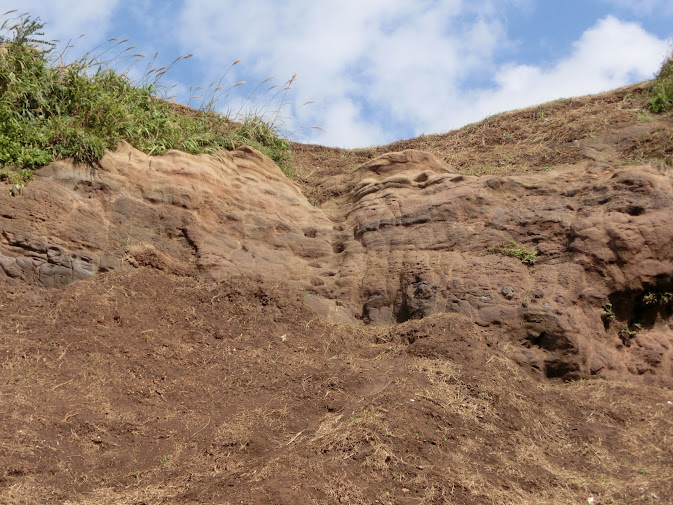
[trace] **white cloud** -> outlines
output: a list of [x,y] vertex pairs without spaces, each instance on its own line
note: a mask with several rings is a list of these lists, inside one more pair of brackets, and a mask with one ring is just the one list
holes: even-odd
[[362,112],[358,106],[348,99],[337,101],[333,101],[325,111],[324,121],[330,128],[339,133],[339,142],[344,145],[355,146],[362,146],[364,138],[366,145],[379,145],[386,142],[387,138],[383,130],[381,125],[370,122],[363,118]]
[[[584,95],[652,77],[668,48],[665,42],[647,33],[639,25],[608,17],[599,21],[578,39],[570,56],[544,68],[513,63],[494,65],[498,51],[509,44],[505,28],[498,19],[496,4],[489,0],[466,2],[458,0],[350,0],[317,2],[310,0],[290,0],[281,3],[264,0],[248,0],[244,10],[233,0],[186,0],[180,16],[181,38],[184,48],[215,68],[225,69],[235,56],[244,60],[232,75],[230,84],[240,79],[259,80],[273,74],[286,78],[295,71],[298,75],[295,100],[299,103],[315,98],[319,103],[293,112],[289,130],[320,124],[328,133],[305,138],[329,145],[369,145],[415,134],[444,131],[501,111],[568,96]],[[485,69],[491,69],[491,86],[475,90],[467,88],[471,77],[485,75]],[[530,8],[529,0],[511,0],[519,8]]]
[[549,69],[524,65],[506,65],[500,68],[495,76],[496,88],[491,90],[482,90],[466,95],[463,99],[473,104],[470,111],[463,108],[453,126],[457,126],[492,114],[548,101],[559,98],[584,95],[616,88],[631,82],[650,79],[658,69],[668,49],[668,43],[648,33],[635,23],[623,22],[613,17],[606,17],[584,33],[574,45],[574,50],[568,58],[559,61]]
[[13,9],[18,9],[18,12],[9,16],[29,12],[32,18],[40,17],[41,21],[46,23],[45,30],[45,38],[62,40],[65,44],[69,39],[76,39],[79,35],[86,33],[87,43],[94,43],[103,39],[103,34],[110,23],[112,14],[119,3],[119,0],[107,0],[103,2],[87,0],[0,0],[0,14]]
[[[234,57],[244,60],[230,81],[261,79],[273,74],[285,80],[294,71],[298,74],[295,101],[300,104],[312,99],[319,100],[316,105],[302,109],[297,115],[297,125],[318,125],[328,130],[326,134],[314,136],[316,141],[332,145],[372,144],[384,140],[391,140],[401,125],[422,123],[428,116],[436,117],[442,104],[453,99],[456,82],[487,61],[504,37],[504,31],[497,21],[481,11],[488,3],[476,2],[480,7],[465,7],[460,0],[433,1],[429,0],[350,0],[318,2],[307,0],[289,0],[285,2],[248,1],[244,10],[233,0],[190,0],[185,2],[181,17],[181,38],[185,51],[192,52],[216,68],[225,69]],[[474,19],[468,23],[458,23],[456,17],[470,11]],[[252,78],[241,72],[255,73]],[[358,141],[353,132],[362,135]]]

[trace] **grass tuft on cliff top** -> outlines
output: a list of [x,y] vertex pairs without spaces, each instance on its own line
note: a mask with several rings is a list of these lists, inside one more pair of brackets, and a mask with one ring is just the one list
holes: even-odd
[[0,167],[34,169],[58,159],[71,158],[77,162],[95,163],[122,140],[151,155],[158,155],[173,149],[195,154],[230,150],[241,144],[250,145],[273,159],[287,174],[291,175],[287,162],[290,143],[282,138],[273,122],[253,113],[238,123],[209,109],[184,113],[175,105],[157,98],[157,86],[168,67],[154,69],[149,64],[139,84],[131,80],[126,73],[117,71],[101,58],[89,54],[78,60],[65,64],[59,61],[64,54],[57,54],[53,43],[41,40],[43,23],[26,15],[6,20],[0,25]]
[[657,76],[652,83],[648,104],[648,108],[653,112],[658,113],[667,112],[673,108],[673,54],[670,54],[662,66]]

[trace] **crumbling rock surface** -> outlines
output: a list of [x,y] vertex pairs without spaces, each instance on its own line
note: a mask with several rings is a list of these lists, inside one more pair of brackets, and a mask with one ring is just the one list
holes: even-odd
[[[440,312],[460,312],[490,331],[500,341],[508,341],[511,358],[547,377],[627,376],[652,382],[673,383],[673,325],[668,307],[645,319],[639,303],[646,294],[673,291],[673,181],[648,165],[619,167],[593,162],[547,172],[497,177],[462,176],[427,153],[411,150],[383,155],[349,172],[323,180],[322,185],[333,198],[316,209],[270,160],[248,147],[216,158],[171,152],[162,157],[149,157],[125,145],[105,157],[95,171],[60,161],[39,171],[39,176],[19,197],[0,196],[0,280],[56,286],[91,277],[97,272],[148,266],[170,273],[217,281],[245,273],[296,283],[306,290],[305,304],[324,318],[390,325]],[[516,258],[486,251],[508,240],[538,255],[534,265],[526,265]],[[631,334],[619,333],[637,323],[643,327]],[[606,318],[608,302],[615,310]]]

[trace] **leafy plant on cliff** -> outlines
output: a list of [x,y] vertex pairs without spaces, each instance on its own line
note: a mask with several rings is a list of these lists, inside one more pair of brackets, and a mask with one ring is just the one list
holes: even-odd
[[[53,43],[42,40],[43,23],[21,14],[18,18],[6,19],[0,27],[0,166],[11,166],[31,170],[50,163],[56,159],[71,158],[77,162],[95,163],[120,141],[126,141],[148,154],[155,155],[174,149],[196,154],[232,149],[241,144],[248,144],[264,153],[287,171],[286,163],[289,143],[281,137],[276,125],[260,116],[246,117],[242,124],[209,110],[182,112],[177,106],[157,98],[157,86],[168,67],[153,68],[148,66],[139,84],[131,80],[126,73],[115,70],[110,63],[115,57],[105,61],[89,54],[78,60],[65,64],[61,61],[63,54],[56,55]],[[133,47],[123,49],[123,41],[113,43],[123,54]],[[131,55],[138,59],[144,55]]]
[[630,346],[631,341],[637,334],[642,328],[642,323],[635,323],[631,325],[626,324],[621,328],[618,334],[622,342],[626,347]]
[[0,181],[7,181],[11,186],[10,191],[10,195],[14,195],[21,192],[24,189],[25,185],[33,179],[33,172],[29,169],[16,169],[18,170],[0,169]]
[[673,305],[673,293],[669,292],[658,293],[654,292],[649,292],[644,294],[642,300],[645,305],[656,306],[668,306]]
[[613,311],[613,307],[612,303],[608,302],[604,305],[603,309],[602,316],[603,321],[608,325],[616,319],[616,316]]
[[671,54],[662,66],[657,76],[652,84],[650,92],[650,97],[647,103],[648,108],[653,112],[660,113],[669,111],[673,106],[673,54]]
[[487,248],[487,252],[494,254],[500,254],[506,256],[513,257],[519,260],[526,265],[534,265],[537,254],[537,250],[529,251],[523,246],[518,246],[514,240],[509,240],[509,241]]

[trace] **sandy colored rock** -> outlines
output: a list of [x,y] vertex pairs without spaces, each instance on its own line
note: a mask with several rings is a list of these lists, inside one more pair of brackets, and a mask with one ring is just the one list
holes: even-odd
[[[323,182],[335,196],[320,208],[310,205],[298,189],[272,162],[249,147],[216,157],[171,152],[161,157],[149,157],[124,144],[92,170],[60,161],[44,169],[21,197],[2,196],[0,271],[9,279],[55,287],[90,277],[96,272],[150,266],[171,273],[215,282],[245,273],[292,283],[307,291],[307,306],[322,316],[344,321],[358,319],[369,324],[394,324],[443,312],[459,312],[481,326],[496,328],[515,345],[517,360],[548,377],[570,378],[633,375],[652,381],[671,382],[671,355],[653,346],[647,336],[652,331],[663,347],[673,345],[673,334],[666,311],[648,322],[631,345],[625,346],[619,328],[636,320],[639,301],[645,293],[673,290],[673,182],[650,166],[608,167],[596,164],[542,173],[482,178],[458,174],[428,153],[412,150],[386,154]],[[510,241],[538,255],[534,265],[525,265],[518,259],[488,252],[488,248]],[[616,321],[605,326],[602,315],[606,303],[613,303]]]

